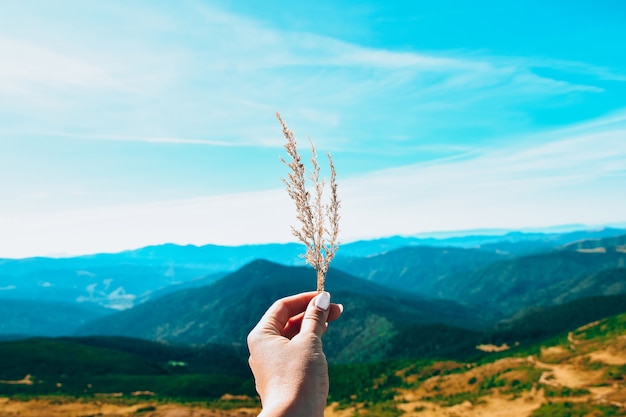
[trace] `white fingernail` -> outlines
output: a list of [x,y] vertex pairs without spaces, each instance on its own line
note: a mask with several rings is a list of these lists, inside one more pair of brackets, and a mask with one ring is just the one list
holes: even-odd
[[328,292],[324,291],[318,295],[315,301],[315,305],[319,308],[324,311],[328,309],[330,304],[330,295]]

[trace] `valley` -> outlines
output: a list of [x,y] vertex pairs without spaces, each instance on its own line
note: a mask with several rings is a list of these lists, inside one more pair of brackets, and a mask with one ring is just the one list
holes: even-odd
[[[328,275],[327,288],[335,302],[344,304],[344,315],[330,326],[323,340],[332,378],[327,416],[551,416],[622,416],[626,409],[626,230],[607,229],[555,234],[509,234],[501,236],[471,236],[440,239],[393,238],[347,244]],[[51,416],[255,416],[260,407],[247,362],[245,337],[269,305],[278,298],[314,288],[315,274],[297,258],[297,245],[272,245],[253,247],[184,247],[166,245],[121,253],[62,259],[0,260],[0,416],[34,416],[40,410]]]
[[[442,417],[464,416],[501,417],[514,415],[522,417],[567,416],[620,416],[626,411],[626,333],[626,313],[594,322],[558,336],[548,342],[525,349],[488,355],[476,362],[464,362],[449,360],[402,360],[381,365],[336,365],[331,368],[331,387],[330,402],[325,415],[334,417],[373,416]],[[36,416],[45,415],[55,417],[96,415],[106,417],[136,416],[169,417],[189,416],[202,417],[256,416],[260,408],[254,395],[240,394],[223,394],[211,401],[167,400],[147,391],[84,394],[80,397],[57,393],[53,396],[7,397],[5,392],[0,400],[0,416]],[[12,384],[0,380],[0,388],[21,385],[25,387],[33,385],[23,380]]]

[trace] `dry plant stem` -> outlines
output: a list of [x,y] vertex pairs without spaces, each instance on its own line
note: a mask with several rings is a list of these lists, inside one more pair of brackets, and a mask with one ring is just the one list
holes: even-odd
[[292,232],[295,237],[306,246],[305,260],[309,265],[313,266],[317,273],[317,291],[320,292],[324,290],[325,279],[330,263],[338,249],[339,213],[340,202],[337,195],[336,172],[330,153],[328,157],[331,171],[330,186],[331,194],[329,204],[323,204],[323,197],[325,186],[325,181],[320,179],[320,167],[317,161],[317,154],[314,146],[310,138],[312,152],[311,163],[312,169],[308,178],[314,186],[313,196],[307,189],[307,181],[306,168],[298,151],[294,132],[289,129],[277,112],[277,118],[281,124],[286,141],[285,148],[290,158],[290,162],[281,157],[281,161],[291,169],[287,179],[283,179],[288,194],[296,204],[297,218],[302,226],[298,229],[292,226]]

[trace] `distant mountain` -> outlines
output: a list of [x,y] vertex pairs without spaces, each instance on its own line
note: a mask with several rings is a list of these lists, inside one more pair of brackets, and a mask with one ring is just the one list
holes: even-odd
[[[208,245],[204,246],[165,244],[111,254],[100,254],[67,258],[0,259],[0,299],[22,299],[69,302],[86,302],[112,309],[122,310],[178,289],[212,282],[256,259],[261,259],[292,266],[305,265],[300,255],[304,248],[299,244],[274,244],[231,246]],[[494,254],[514,256],[550,250],[572,241],[587,238],[599,238],[624,234],[625,230],[611,229],[561,233],[481,232],[485,235],[462,236],[446,234],[435,234],[429,237],[392,237],[342,244],[335,262],[338,267],[342,262],[345,272],[367,278],[370,271],[363,270],[370,261],[358,261],[354,259],[375,256],[404,248],[418,246],[451,247],[482,250]],[[463,258],[460,264],[439,264],[422,273],[411,265],[399,279],[411,285],[413,278],[424,275],[440,276],[455,270],[467,270],[482,265],[477,254],[473,260],[471,256]],[[375,268],[381,280],[392,284],[397,280],[379,268]],[[401,270],[399,264],[393,271]]]
[[[264,259],[288,265],[301,265],[305,263],[299,256],[303,251],[303,245],[294,243],[286,244],[265,244],[230,246],[224,246],[209,244],[201,246],[189,245],[182,246],[173,244],[157,245],[120,253],[129,260],[148,262],[154,265],[170,264],[196,268],[203,271],[203,275],[212,273],[236,270],[256,259]],[[113,253],[112,257],[119,256]]]
[[90,321],[110,314],[112,311],[92,305],[85,304],[23,300],[0,300],[0,335],[6,335],[14,338],[18,336],[58,336],[74,334],[79,327]]
[[199,247],[191,245],[183,246],[167,244],[113,254],[101,254],[68,258],[57,258],[0,259],[0,299],[23,299],[71,302],[86,302],[117,310],[123,310],[153,297],[155,292],[161,295],[167,292],[167,287],[180,284],[189,288],[201,283],[196,279],[203,278],[202,285],[222,277],[225,273],[233,271],[264,254],[271,259],[279,259],[285,263],[303,263],[298,256],[301,251],[301,245],[293,244],[254,245],[231,247],[212,245]]
[[626,233],[621,235],[602,238],[588,239],[574,241],[565,245],[559,249],[577,251],[594,251],[605,252],[609,251],[626,252]]
[[626,267],[620,267],[618,268],[605,269],[599,272],[588,275],[578,277],[569,281],[554,285],[550,290],[556,295],[553,302],[557,304],[575,300],[581,298],[597,296],[606,296],[626,294]]
[[[315,272],[309,267],[287,267],[265,261],[255,261],[209,286],[176,292],[105,318],[97,320],[82,327],[78,334],[134,336],[152,340],[201,345],[207,343],[244,344],[246,336],[272,302],[281,297],[313,289],[315,284]],[[360,348],[359,360],[370,360],[383,357],[390,347],[389,341],[398,331],[400,327],[412,324],[437,322],[449,325],[480,327],[486,323],[482,311],[469,309],[448,301],[429,300],[397,291],[356,278],[336,270],[330,270],[326,286],[333,296],[333,301],[345,304],[344,317],[329,328],[326,349],[331,360],[349,361],[356,359],[350,354]],[[366,346],[370,354],[362,353]]]
[[478,269],[457,275],[444,277],[429,288],[424,287],[423,293],[430,296],[454,300],[471,305],[479,305],[488,310],[501,313],[504,317],[512,315],[525,308],[554,305],[566,301],[589,296],[617,294],[621,293],[624,286],[620,281],[626,262],[626,253],[617,251],[600,252],[596,251],[562,251],[531,255],[493,263]]
[[137,298],[135,305],[145,302],[149,300],[154,300],[171,293],[183,290],[201,287],[209,285],[217,281],[227,275],[229,272],[219,272],[182,282],[173,284],[145,293]]
[[481,249],[488,252],[497,252],[516,256],[548,251],[571,242],[586,239],[594,239],[614,236],[624,234],[626,230],[614,228],[590,228],[583,225],[559,227],[530,231],[485,230],[446,232],[437,232],[412,236],[394,236],[368,240],[364,240],[342,244],[337,256],[350,258],[365,257],[386,253],[400,248],[417,246],[446,247]]
[[23,275],[8,275],[0,274],[0,299],[27,299],[39,301],[51,301],[89,303],[95,305],[116,310],[120,310],[131,307],[142,299],[149,297],[152,291],[178,283],[181,273],[186,280],[191,280],[198,271],[185,269],[184,267],[176,268],[167,265],[157,266],[145,266],[120,263],[107,265],[71,269],[52,269],[30,272]]
[[357,277],[396,289],[426,294],[430,296],[424,289],[432,287],[439,280],[451,275],[461,274],[510,257],[494,252],[483,251],[485,250],[447,247],[411,246],[368,257],[354,258],[339,257],[334,261],[333,266]]
[[451,237],[444,239],[422,239],[422,245],[437,246],[450,246],[481,249],[487,251],[494,251],[515,256],[521,256],[549,251],[572,242],[590,239],[598,239],[622,235],[626,232],[624,229],[608,228],[591,229],[580,227],[578,231],[567,228],[562,231],[548,229],[544,231],[514,231],[504,234],[478,235],[469,235],[457,237]]

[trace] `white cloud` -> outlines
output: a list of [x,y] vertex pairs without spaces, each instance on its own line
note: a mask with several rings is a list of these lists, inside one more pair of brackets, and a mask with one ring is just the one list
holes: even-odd
[[[311,33],[289,32],[194,1],[178,4],[139,2],[140,7],[114,2],[25,3],[0,12],[0,136],[25,155],[47,152],[37,145],[63,137],[103,141],[165,143],[210,147],[247,146],[251,157],[255,146],[278,147],[283,143],[273,113],[279,110],[300,136],[312,135],[318,149],[368,155],[409,155],[421,160],[426,152],[452,154],[453,158],[370,173],[341,183],[345,209],[344,239],[399,233],[479,227],[541,225],[571,222],[623,221],[624,201],[618,190],[624,189],[625,117],[623,113],[569,129],[538,134],[531,107],[549,112],[550,105],[562,106],[569,99],[600,95],[608,84],[594,84],[597,79],[625,80],[617,71],[585,64],[520,57],[495,57],[469,51],[441,51],[434,53],[373,48]],[[290,203],[280,190],[151,204],[131,204],[92,210],[71,210],[53,215],[38,214],[15,200],[10,205],[16,218],[1,214],[0,254],[113,251],[157,242],[235,243],[289,240]],[[107,180],[111,188],[97,190],[104,198],[126,180],[124,173],[112,170]],[[145,147],[119,146],[126,160],[145,158]],[[200,181],[210,178],[228,179],[229,172],[207,166]],[[69,178],[87,174],[57,160],[47,168],[63,166]],[[0,177],[8,178],[16,190],[24,185],[7,169],[0,166]],[[80,159],[86,147],[72,145],[67,158]],[[48,179],[33,175],[40,182],[34,190],[49,190]],[[146,190],[168,174],[165,166]],[[589,75],[583,85],[571,73]],[[46,194],[32,194],[30,207]],[[550,78],[534,70],[549,67]],[[84,177],[85,188],[99,180]],[[352,177],[338,166],[341,176]],[[46,157],[33,158],[45,165]],[[65,182],[60,172],[55,181]]]
[[0,86],[8,87],[9,85],[30,83],[38,85],[54,85],[82,87],[95,85],[101,88],[110,88],[117,85],[114,79],[97,66],[73,57],[27,42],[4,36],[0,36],[0,54],[3,58],[3,64],[0,68]]
[[[621,192],[626,186],[626,116],[617,115],[573,128],[545,133],[539,138],[529,137],[525,147],[516,143],[500,150],[486,150],[481,155],[379,171],[338,183],[342,206],[342,240],[421,232],[501,227],[506,228],[536,227],[572,223],[598,224],[623,222],[626,211],[626,196]],[[111,207],[46,215],[34,215],[0,219],[0,256],[23,256],[37,254],[115,251],[166,242],[202,244],[236,244],[292,241],[289,226],[296,223],[293,206],[284,191],[279,189],[251,193],[233,194],[149,204]]]
[[72,211],[50,215],[37,215],[0,219],[0,223],[3,233],[0,237],[0,257],[18,257],[36,254],[73,254],[117,251],[154,244],[171,242],[185,244],[203,244],[214,242],[227,245],[251,242],[288,241],[290,235],[288,219],[293,217],[290,205],[282,190],[264,192],[226,195],[149,204],[108,207],[99,209]]
[[60,137],[77,139],[125,142],[156,143],[154,144],[174,144],[219,147],[244,147],[251,144],[216,140],[187,138],[167,137],[135,136],[109,135],[99,135],[83,134],[56,132],[39,132],[43,135],[53,137]]
[[[537,138],[528,137],[524,146],[522,140],[497,150],[487,150],[481,155],[465,159],[417,165],[376,172],[344,184],[351,198],[344,203],[346,209],[361,215],[346,215],[347,222],[362,222],[373,235],[397,233],[403,234],[427,231],[493,227],[519,227],[542,226],[584,221],[591,224],[622,221],[626,212],[626,196],[619,191],[626,188],[626,117],[621,117],[621,124],[610,118],[565,130],[546,133]],[[348,229],[356,228],[356,224],[348,223]]]
[[[25,35],[4,33],[0,39],[0,55],[9,63],[0,67],[0,87],[5,93],[5,127],[21,132],[78,130],[87,137],[166,140],[197,144],[196,139],[237,144],[254,142],[264,145],[278,146],[280,139],[268,140],[274,133],[271,127],[273,111],[283,111],[293,125],[313,124],[317,130],[311,133],[326,147],[338,137],[350,140],[344,146],[369,146],[380,137],[372,137],[367,128],[360,130],[358,121],[366,121],[375,115],[379,124],[389,126],[389,135],[398,137],[418,128],[423,137],[440,130],[454,117],[458,129],[479,124],[518,124],[524,118],[509,112],[516,105],[577,92],[596,93],[598,88],[540,76],[533,73],[530,64],[521,60],[464,55],[454,52],[432,54],[371,48],[311,33],[290,32],[225,12],[207,4],[190,2],[185,7],[170,11],[166,6],[137,8],[112,4],[95,8],[107,19],[96,19],[89,7],[76,8],[79,20],[41,19],[46,25]],[[54,108],[53,114],[41,114],[39,106]],[[15,103],[22,104],[26,108],[15,117]],[[52,42],[46,34],[52,31],[58,33]],[[399,118],[412,118],[397,128]],[[96,21],[91,29],[80,22]],[[36,15],[47,11],[43,9],[30,11]],[[0,122],[4,116],[0,105]]]

